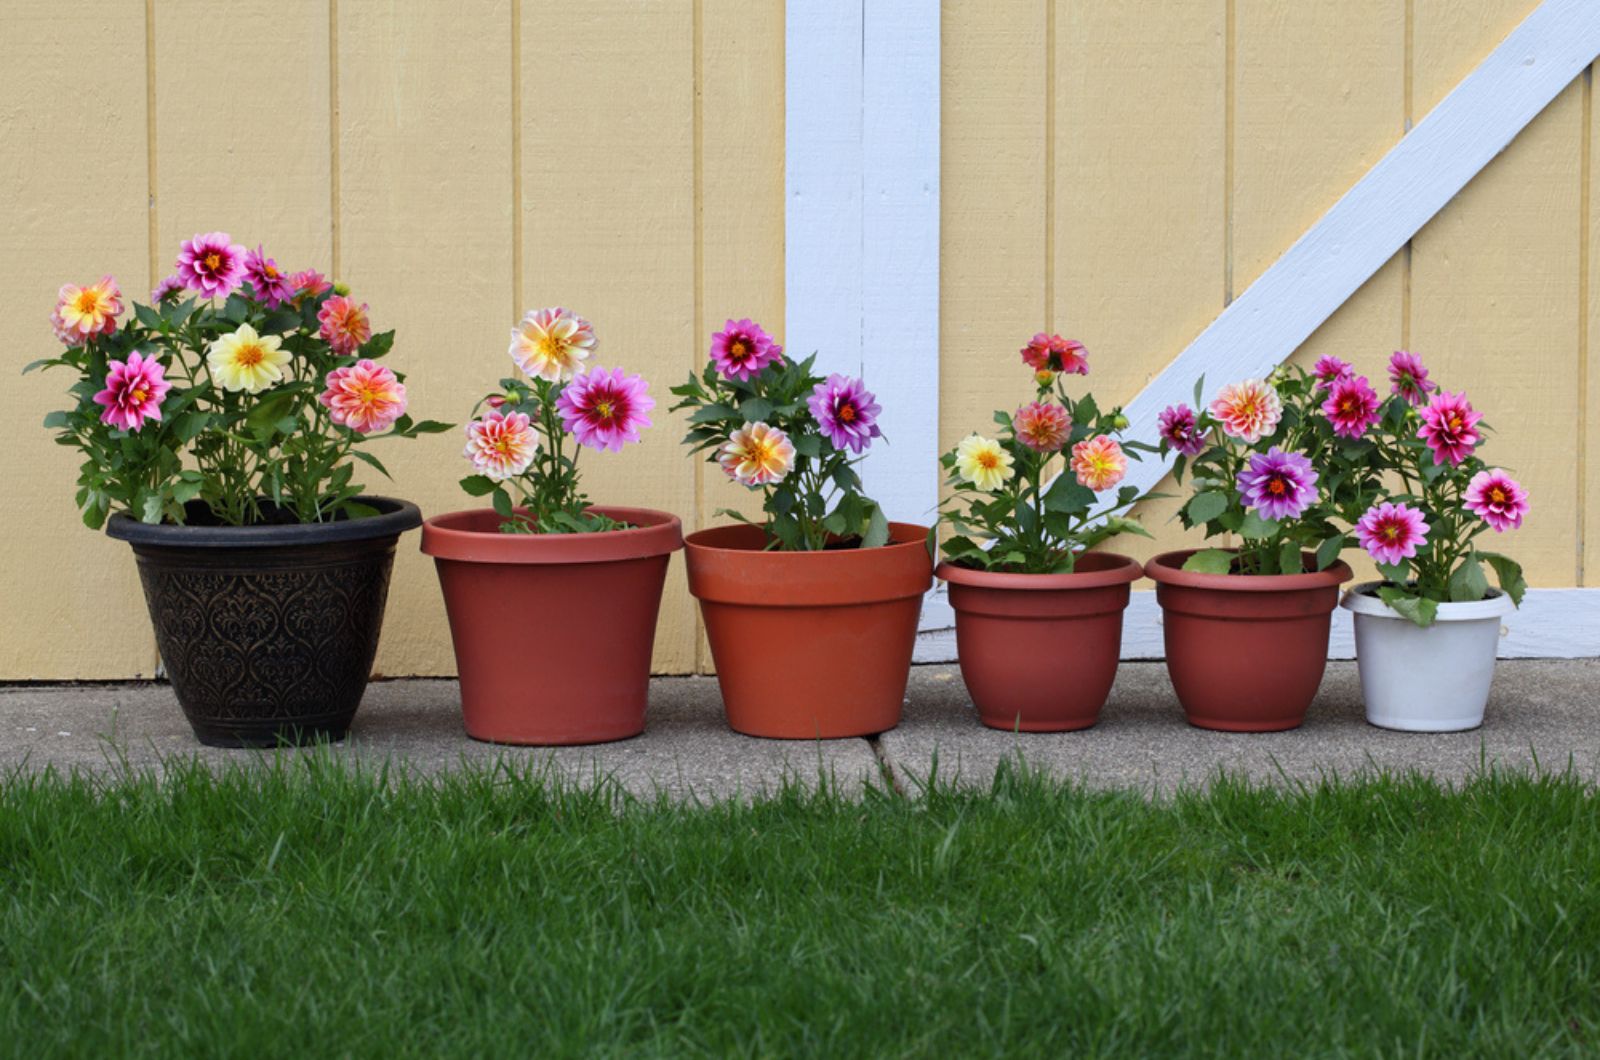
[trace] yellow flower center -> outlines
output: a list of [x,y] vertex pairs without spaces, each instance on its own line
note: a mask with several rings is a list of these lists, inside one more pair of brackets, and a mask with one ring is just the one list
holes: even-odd
[[240,346],[237,350],[234,357],[236,364],[242,367],[253,367],[261,362],[264,358],[265,352],[261,345],[257,343],[247,343]]
[[986,470],[993,470],[999,467],[1000,460],[997,452],[987,450],[978,453],[976,459],[979,466]]
[[1462,418],[1458,415],[1452,415],[1447,422],[1450,429],[1454,431],[1460,431],[1463,426]]
[[274,279],[278,277],[280,273],[276,266],[268,262],[262,267],[264,275],[269,279]]
[[1390,523],[1384,526],[1381,532],[1384,538],[1389,541],[1395,541],[1399,536],[1400,530],[1396,524]]
[[738,363],[747,359],[751,354],[751,346],[743,339],[735,339],[728,345],[728,360]]
[[499,455],[503,457],[511,455],[511,445],[506,437],[500,436],[491,443],[492,449]]
[[594,407],[596,415],[603,421],[608,422],[614,418],[615,410],[613,402],[609,400],[601,400],[596,402]]
[[1489,495],[1490,499],[1493,503],[1505,503],[1507,500],[1507,495],[1505,491],[1498,486],[1491,488]]
[[1342,413],[1346,415],[1354,414],[1355,408],[1354,401],[1347,397],[1341,401],[1339,408]]
[[99,297],[97,292],[91,289],[84,289],[79,293],[74,301],[74,307],[79,314],[88,315],[96,312],[99,306]]
[[204,263],[208,269],[215,271],[220,268],[221,262],[220,255],[215,252],[212,252],[204,257]]
[[840,406],[837,412],[837,418],[843,422],[848,423],[853,422],[858,416],[852,404],[847,403]]
[[132,402],[136,404],[141,404],[147,399],[148,395],[147,391],[142,387],[136,387],[130,394]]

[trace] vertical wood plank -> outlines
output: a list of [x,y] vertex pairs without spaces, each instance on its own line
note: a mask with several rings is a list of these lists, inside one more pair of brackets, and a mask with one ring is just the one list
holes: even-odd
[[[332,270],[330,107],[330,12],[328,0],[237,0],[223,6],[206,0],[159,0],[155,5],[155,68],[158,240],[156,260],[164,275],[177,256],[180,241],[196,233],[223,230],[251,248],[260,242],[284,268]],[[262,74],[262,92],[242,90],[239,71],[230,71],[217,50],[222,39],[248,46],[249,68]]]
[[[376,330],[396,329],[395,349],[386,363],[406,374],[412,416],[464,423],[474,400],[514,369],[506,354],[513,290],[512,16],[510,0],[464,0],[449,6],[389,4],[383,0],[338,0],[339,216],[342,274],[355,296],[371,306]],[[451,644],[432,563],[418,551],[418,535],[410,534],[398,548],[377,672],[388,675],[447,674],[455,671]],[[479,505],[456,486],[467,471],[459,432],[372,447],[396,478],[392,483],[373,472],[364,475],[369,491],[399,493],[430,514]],[[473,56],[471,92],[463,91],[461,56]]]
[[[1501,538],[1490,531],[1483,544],[1520,558],[1533,585],[1568,586],[1575,578],[1577,465],[1570,428],[1579,417],[1578,357],[1581,88],[1571,85],[1417,235],[1413,243],[1411,345],[1446,389],[1465,391],[1497,431],[1484,455],[1513,471],[1531,493],[1532,511],[1521,530]],[[1414,91],[1418,116],[1426,113],[1533,9],[1531,0],[1414,0]]]
[[16,377],[22,364],[60,352],[47,322],[60,285],[90,283],[111,272],[128,298],[147,299],[149,282],[145,20],[142,5],[69,9],[47,0],[13,0],[0,15],[0,63],[9,84],[0,111],[0,227],[7,241],[0,257],[0,341],[11,367],[0,393],[0,451],[5,452],[7,511],[14,514],[8,563],[0,566],[0,597],[6,604],[0,635],[0,680],[123,678],[153,674],[154,644],[130,549],[82,526],[73,502],[79,459],[74,451],[56,446],[39,423],[47,410],[66,406],[65,390],[75,381],[59,370]]
[[[1057,0],[1055,18],[1053,241],[1048,257],[1052,328],[1086,343],[1092,371],[1086,382],[1104,407],[1128,402],[1222,310],[1225,285],[1227,2],[1214,0],[1175,5],[1153,0],[1086,4]],[[1176,500],[1144,504],[1138,515],[1159,541],[1120,537],[1115,548],[1138,557],[1199,540],[1172,521]]]
[[[697,214],[698,279],[696,320],[693,329],[694,368],[707,361],[710,335],[729,318],[753,318],[786,341],[784,249],[785,22],[782,4],[748,4],[741,0],[701,0],[698,23],[700,136],[696,164],[699,195]],[[701,528],[722,521],[715,514],[718,509],[737,509],[753,517],[759,512],[759,497],[695,457],[696,503],[685,522]],[[696,670],[708,673],[712,666],[708,646],[697,637]],[[680,424],[675,420],[662,426],[663,435],[677,441]],[[675,377],[662,380],[664,386],[682,381]]]
[[[595,362],[644,374],[659,405],[643,444],[620,454],[584,453],[586,491],[596,501],[655,507],[682,514],[695,510],[695,466],[678,444],[685,422],[665,413],[673,386],[705,356],[695,333],[693,15],[691,4],[606,0],[575,5],[553,0],[523,0],[521,33],[523,300],[527,306],[564,305],[592,320],[601,346]],[[655,670],[686,673],[695,663],[695,619],[678,559],[669,575],[656,642]]]
[[[1231,276],[1236,292],[1243,291],[1400,139],[1404,132],[1406,6],[1404,0],[1354,0],[1336,5],[1256,3],[1237,3]],[[1386,365],[1390,352],[1401,346],[1405,269],[1400,255],[1375,274],[1300,347],[1290,360],[1307,367],[1325,353],[1352,361],[1380,392],[1387,392]],[[1359,552],[1346,557],[1359,562]]]
[[1587,230],[1583,251],[1587,282],[1586,299],[1586,322],[1580,353],[1584,359],[1581,373],[1584,377],[1585,407],[1582,411],[1582,444],[1578,469],[1582,508],[1582,541],[1576,583],[1581,586],[1600,586],[1600,482],[1594,481],[1600,470],[1600,340],[1600,259],[1596,256],[1600,243],[1600,177],[1600,130],[1593,99],[1595,67],[1591,67],[1582,90],[1588,125],[1587,187],[1583,205]]

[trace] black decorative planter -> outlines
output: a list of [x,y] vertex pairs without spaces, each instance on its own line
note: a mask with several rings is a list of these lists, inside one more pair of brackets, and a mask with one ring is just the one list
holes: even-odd
[[320,524],[287,523],[241,527],[145,524],[120,513],[109,520],[106,533],[133,546],[161,656],[183,710],[200,742],[212,746],[255,747],[343,738],[364,693],[378,644],[395,546],[400,534],[421,524],[421,515],[415,504],[390,498],[362,497],[380,515]]

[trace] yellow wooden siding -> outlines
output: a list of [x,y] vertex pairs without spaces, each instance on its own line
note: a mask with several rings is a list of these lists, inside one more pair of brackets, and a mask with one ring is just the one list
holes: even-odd
[[[141,300],[190,233],[220,228],[296,267],[333,268],[399,337],[395,350],[418,415],[460,422],[473,398],[507,371],[506,334],[522,308],[563,303],[595,321],[603,363],[645,373],[660,404],[646,443],[623,454],[585,454],[594,498],[674,509],[691,529],[750,499],[681,450],[666,388],[704,360],[707,336],[729,316],[751,315],[782,335],[784,214],[783,4],[726,0],[468,0],[442,8],[368,0],[162,1],[76,16],[42,0],[15,0],[0,16],[0,53],[14,89],[0,109],[1,336],[15,366],[52,352],[45,320],[57,286],[113,272]],[[1016,350],[1041,327],[1086,341],[1101,403],[1125,403],[1468,71],[1533,7],[1534,0],[1356,0],[1342,4],[1144,0],[948,0],[943,7],[940,439],[948,447],[1030,393]],[[1501,432],[1491,452],[1531,486],[1535,509],[1524,530],[1506,542],[1539,586],[1584,585],[1600,568],[1600,495],[1588,451],[1600,436],[1600,359],[1587,340],[1599,325],[1591,84],[1576,84],[1302,347],[1297,360],[1338,352],[1380,380],[1388,352],[1407,344],[1453,389],[1466,389]],[[0,583],[0,680],[148,676],[156,660],[129,550],[81,527],[70,502],[76,461],[37,427],[67,382],[47,372],[0,390],[4,486],[15,535]],[[388,674],[449,672],[452,658],[435,580],[412,535],[402,541],[378,670]],[[399,482],[366,479],[437,512],[462,506],[460,440],[453,434],[377,448]],[[677,560],[668,584],[655,665],[671,673],[709,666]],[[254,87],[219,83],[219,65],[202,61],[222,38],[250,41]],[[1137,556],[1198,539],[1177,529],[1169,500],[1142,513],[1160,540],[1129,544]]]

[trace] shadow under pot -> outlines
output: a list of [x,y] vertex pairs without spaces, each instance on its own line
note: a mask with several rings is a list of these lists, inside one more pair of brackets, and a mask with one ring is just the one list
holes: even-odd
[[1311,554],[1305,554],[1306,573],[1288,575],[1206,574],[1181,569],[1195,549],[1159,554],[1146,564],[1145,573],[1157,583],[1157,598],[1163,612],[1163,629],[1168,673],[1189,722],[1196,727],[1233,732],[1282,731],[1300,726],[1317,692],[1326,666],[1332,613],[1339,601],[1339,585],[1354,575],[1343,560],[1317,572]]
[[870,735],[893,729],[900,721],[924,593],[933,585],[926,527],[891,522],[889,544],[876,548],[842,548],[805,552],[767,551],[763,529],[745,525],[718,527],[690,534],[685,541],[690,590],[700,604],[730,727],[746,735],[785,739],[828,739]]
[[1072,574],[1029,574],[983,571],[941,563],[935,574],[949,584],[949,601],[955,613],[958,656],[962,675],[983,724],[992,728],[1028,732],[1060,732],[1087,728],[1097,723],[1118,671],[1124,614],[1129,603],[1131,583],[1144,575],[1141,565],[1131,558],[1109,553],[1089,553],[1080,557]]
[[1367,582],[1352,587],[1344,596],[1341,606],[1352,612],[1358,669],[1368,723],[1387,729],[1417,732],[1454,732],[1477,728],[1482,724],[1491,689],[1503,619],[1516,609],[1508,596],[1496,589],[1482,601],[1438,603],[1435,623],[1421,628],[1382,602],[1375,594],[1382,582]]
[[424,525],[420,550],[434,558],[448,617],[459,677],[464,727],[469,736],[487,742],[526,745],[566,745],[608,742],[639,735],[645,728],[652,652],[665,577],[672,553],[683,546],[679,518],[657,510],[596,506],[590,510],[629,525],[628,529],[590,533],[500,533],[502,517],[491,509],[460,511],[428,519]]
[[321,523],[277,523],[248,526],[202,525],[209,514],[203,503],[190,502],[188,525],[147,524],[120,513],[108,520],[107,535],[132,545],[164,669],[194,733],[203,744],[226,747],[264,747],[343,739],[365,691],[379,640],[396,542],[400,534],[421,524],[420,511],[410,502],[382,497],[362,497],[379,515]]

